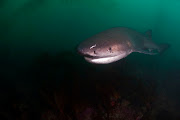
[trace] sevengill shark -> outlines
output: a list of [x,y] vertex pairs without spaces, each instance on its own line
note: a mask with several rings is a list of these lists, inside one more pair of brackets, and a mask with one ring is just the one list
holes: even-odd
[[78,45],[77,50],[85,59],[88,62],[98,64],[107,64],[118,61],[119,60],[126,57],[133,52],[137,52],[151,55],[155,55],[163,53],[170,45],[168,44],[162,44],[158,45],[152,41],[152,30],[148,30],[144,33],[139,32],[133,29],[125,27],[114,27],[101,32],[83,41]]

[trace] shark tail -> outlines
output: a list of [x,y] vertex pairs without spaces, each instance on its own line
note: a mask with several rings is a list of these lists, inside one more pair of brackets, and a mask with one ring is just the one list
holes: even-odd
[[160,44],[159,47],[159,54],[163,54],[170,46],[170,44],[166,43],[162,44]]

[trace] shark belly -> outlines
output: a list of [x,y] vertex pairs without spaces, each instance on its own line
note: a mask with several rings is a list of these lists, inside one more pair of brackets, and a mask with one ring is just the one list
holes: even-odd
[[102,64],[106,64],[110,63],[115,62],[125,57],[131,53],[127,54],[125,51],[124,53],[122,53],[119,55],[110,57],[96,58],[93,59],[93,58],[84,57],[86,61],[91,62],[89,63]]

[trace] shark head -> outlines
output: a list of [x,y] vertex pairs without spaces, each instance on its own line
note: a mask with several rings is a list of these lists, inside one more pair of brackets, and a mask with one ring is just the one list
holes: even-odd
[[98,64],[106,64],[114,62],[119,60],[125,57],[129,54],[130,54],[130,51],[127,51],[126,46],[125,46],[117,41],[118,40],[112,40],[114,39],[109,40],[101,39],[91,38],[84,41],[78,45],[77,50],[80,55],[84,56],[85,60],[88,62]]

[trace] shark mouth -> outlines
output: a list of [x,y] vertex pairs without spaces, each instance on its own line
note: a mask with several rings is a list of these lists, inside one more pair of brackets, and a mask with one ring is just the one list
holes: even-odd
[[91,63],[100,64],[108,64],[114,62],[115,62],[127,56],[125,53],[123,54],[122,54],[115,56],[101,57],[86,56],[84,56],[85,60]]

